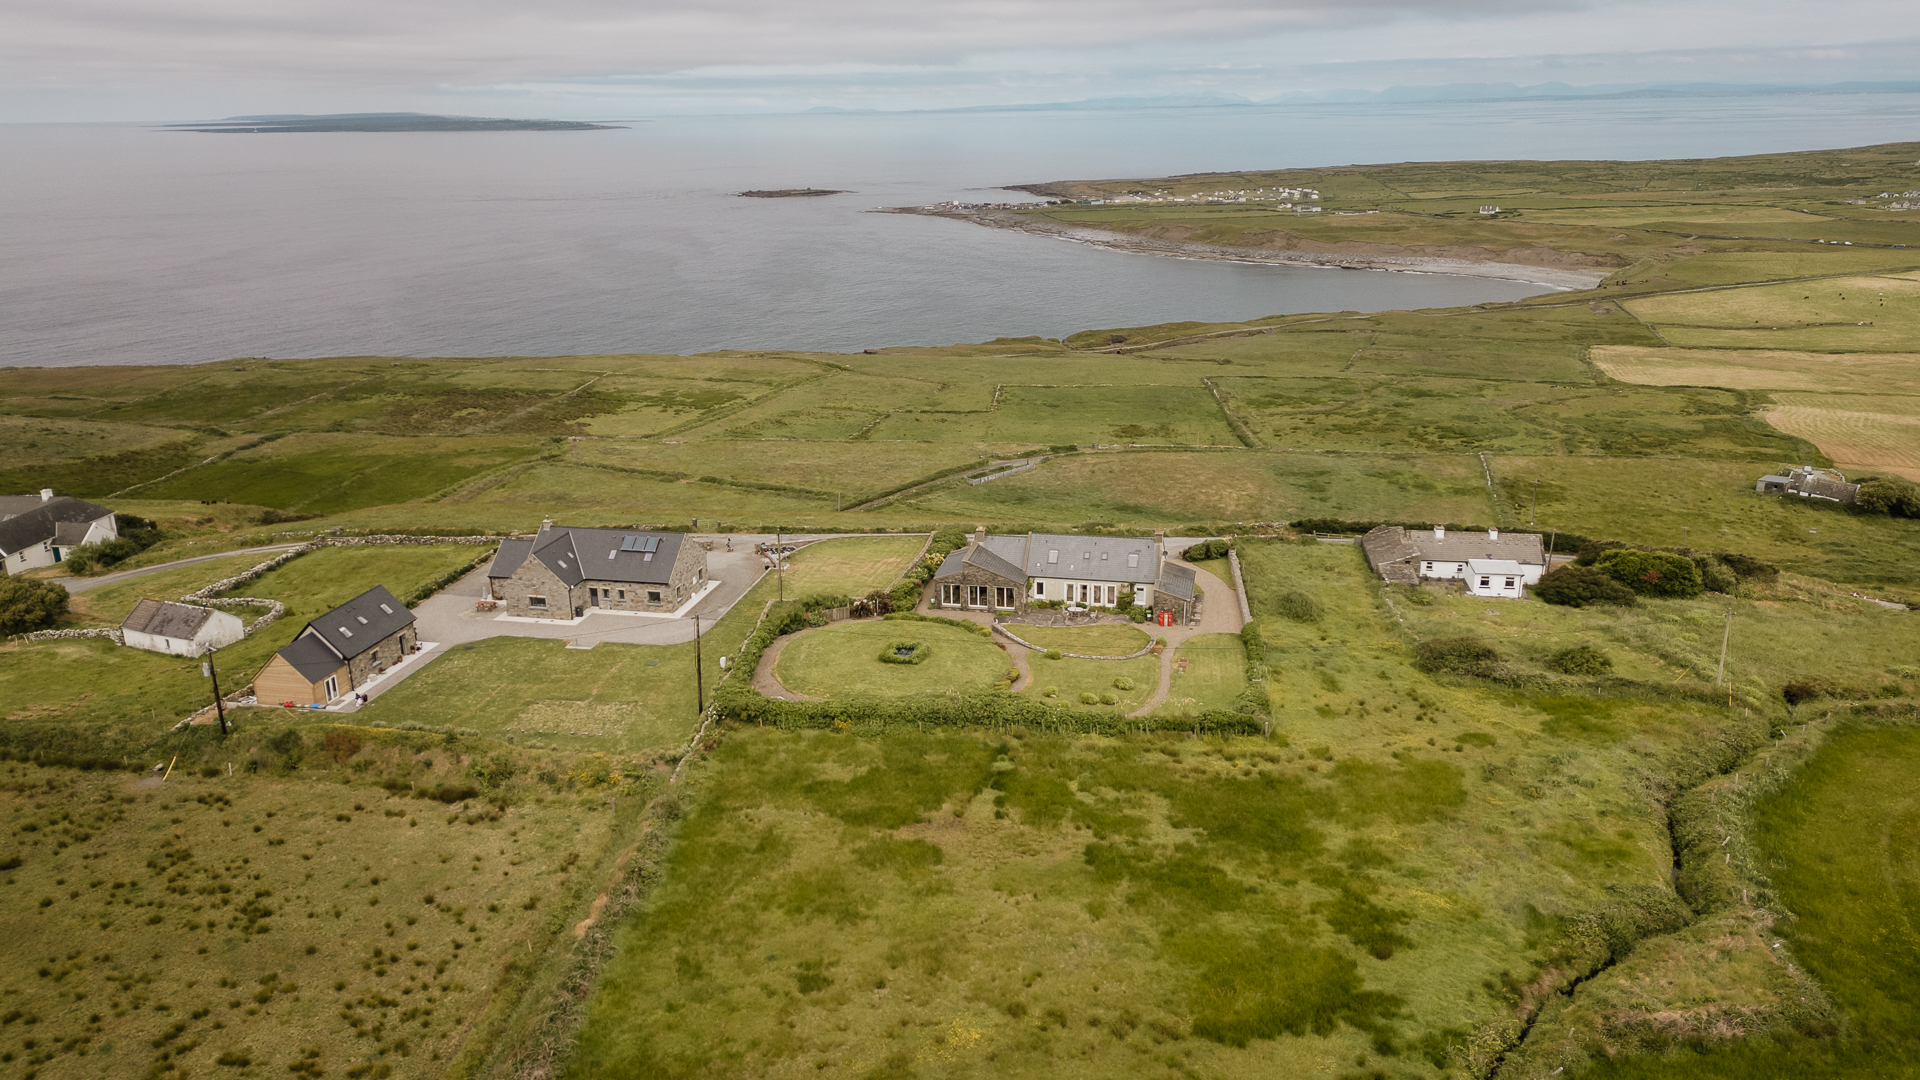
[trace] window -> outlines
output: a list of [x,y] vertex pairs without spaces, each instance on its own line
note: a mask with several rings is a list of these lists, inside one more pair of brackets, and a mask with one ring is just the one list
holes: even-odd
[[1486,576],[1479,577],[1479,587],[1484,589],[1490,587],[1490,578]]
[[659,604],[662,599],[662,592],[655,590],[649,590],[647,594],[648,603]]
[[1010,609],[1015,606],[1016,589],[1004,587],[995,587],[995,608]]
[[1511,589],[1515,587],[1515,578],[1511,577],[1507,577],[1505,580],[1505,586],[1507,589]]
[[1083,552],[1083,562],[1088,562],[1092,561],[1092,552]]
[[357,621],[362,625],[368,625],[368,620],[363,616],[356,616]]
[[330,701],[338,696],[337,676],[330,676],[325,680],[324,687],[324,691],[326,698]]
[[547,599],[543,596],[534,596],[530,595],[527,599],[529,608],[536,610],[543,610],[547,608]]
[[380,606],[383,612],[390,615],[394,613],[392,610],[386,603],[381,603]]
[[643,562],[651,562],[655,554],[651,551],[643,553]]
[[343,625],[338,628],[340,633],[345,637],[350,638],[354,636],[352,631],[347,626]]
[[1139,564],[1139,553],[1130,553],[1128,556],[1128,566],[1131,568],[1137,568]]
[[1431,572],[1433,568],[1433,563],[1429,562],[1422,563],[1422,572]]
[[617,593],[618,599],[621,601],[625,601],[626,598],[624,590],[618,590]]
[[1106,552],[1102,552],[1100,556],[1101,560],[1104,561],[1108,560],[1110,554]]
[[1047,560],[1048,564],[1058,564],[1059,554],[1058,549],[1048,550],[1048,556]]
[[1106,590],[1106,603],[1110,606],[1117,605],[1117,586],[1109,585]]
[[563,559],[558,559],[558,564],[563,568],[568,568],[569,564]]
[[1037,580],[1034,583],[1034,596],[1037,598],[1044,598],[1046,594],[1046,589],[1045,582]]

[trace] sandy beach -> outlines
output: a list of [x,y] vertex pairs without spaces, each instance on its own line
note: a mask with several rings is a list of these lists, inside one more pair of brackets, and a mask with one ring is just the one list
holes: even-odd
[[1569,290],[1594,289],[1610,271],[1546,267],[1514,263],[1377,252],[1319,252],[1232,247],[1133,235],[1067,225],[1006,210],[935,210],[922,207],[895,207],[875,211],[947,218],[1129,252],[1170,257],[1279,265],[1451,275],[1521,281]]

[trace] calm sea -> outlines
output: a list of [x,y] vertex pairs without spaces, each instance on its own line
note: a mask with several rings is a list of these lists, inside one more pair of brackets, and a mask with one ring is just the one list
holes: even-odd
[[[1264,267],[1137,256],[944,220],[865,213],[873,207],[987,197],[997,184],[1233,169],[1433,159],[1704,156],[1854,145],[1920,136],[1920,95],[1643,101],[1042,112],[668,118],[601,132],[211,135],[122,126],[0,126],[0,365],[184,363],[241,356],[576,354],[765,347],[824,350],[959,342],[1186,319],[1240,319],[1293,311],[1412,308],[1517,298],[1541,287],[1443,276]],[[847,188],[851,195],[765,201],[733,197],[742,188]]]

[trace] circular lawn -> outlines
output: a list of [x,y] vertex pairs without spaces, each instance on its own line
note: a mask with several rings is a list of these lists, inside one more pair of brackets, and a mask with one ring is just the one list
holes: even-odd
[[[865,694],[893,697],[926,692],[987,689],[1006,677],[1012,665],[1007,655],[987,638],[959,628],[930,623],[872,620],[843,622],[802,632],[787,642],[776,661],[774,675],[789,691],[820,698]],[[925,658],[917,663],[890,663],[880,660],[881,652],[904,640],[925,645]]]

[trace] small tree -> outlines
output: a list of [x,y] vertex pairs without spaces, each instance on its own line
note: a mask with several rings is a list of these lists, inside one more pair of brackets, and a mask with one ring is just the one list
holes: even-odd
[[1687,598],[1699,595],[1704,590],[1699,569],[1692,560],[1683,556],[1662,552],[1627,549],[1616,549],[1601,553],[1593,564],[1596,568],[1641,595],[1671,598]]
[[1573,607],[1582,607],[1601,604],[1630,606],[1638,602],[1635,592],[1598,568],[1568,564],[1546,573],[1533,588],[1533,595],[1545,603]]
[[56,583],[33,579],[9,577],[0,580],[0,634],[24,633],[49,627],[69,610],[69,595],[64,587]]
[[1292,621],[1304,623],[1316,623],[1323,617],[1323,610],[1320,604],[1311,597],[1301,591],[1290,591],[1277,599],[1276,608],[1279,614]]
[[1581,644],[1557,651],[1548,657],[1546,665],[1549,669],[1563,674],[1593,676],[1608,674],[1613,670],[1613,662],[1607,654],[1591,645]]

